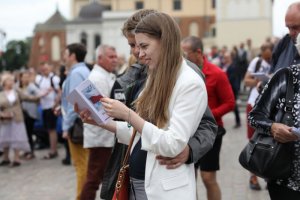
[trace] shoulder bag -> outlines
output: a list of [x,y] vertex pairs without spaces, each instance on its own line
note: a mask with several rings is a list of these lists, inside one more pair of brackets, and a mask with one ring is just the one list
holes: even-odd
[[[268,179],[281,179],[288,178],[291,173],[292,162],[293,156],[293,142],[285,143],[281,143],[276,141],[271,134],[267,134],[258,128],[246,146],[242,151],[239,156],[239,161],[242,166],[254,174],[260,177]],[[286,97],[286,103],[283,116],[281,122],[289,126],[293,126],[293,119],[292,115],[293,105],[293,97],[294,93],[293,88],[292,73],[288,67],[288,79]]]
[[71,141],[75,144],[83,144],[84,137],[83,134],[83,123],[81,119],[80,118],[76,118],[76,119],[73,126],[69,129],[69,136]]
[[122,166],[119,172],[115,188],[115,191],[112,200],[129,200],[129,196],[130,192],[129,191],[130,187],[129,174],[129,168],[128,161],[130,153],[131,148],[136,134],[136,130],[134,129],[133,128],[133,133],[130,140],[125,156],[123,162]]

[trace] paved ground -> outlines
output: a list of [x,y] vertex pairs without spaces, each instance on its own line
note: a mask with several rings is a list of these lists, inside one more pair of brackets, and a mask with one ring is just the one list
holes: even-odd
[[[238,161],[238,157],[240,152],[247,143],[246,132],[246,113],[241,113],[242,126],[237,129],[233,129],[234,124],[235,125],[233,113],[229,113],[223,118],[225,126],[227,132],[223,139],[223,141],[220,158],[221,162],[220,167],[221,169],[218,173],[218,179],[222,192],[222,200],[270,200],[268,193],[266,189],[266,184],[264,180],[260,179],[259,181],[263,189],[260,191],[256,191],[250,190],[248,186],[249,180],[249,172],[245,170],[241,166]],[[199,200],[206,200],[206,191],[201,181],[198,181]]]
[[[52,160],[42,160],[41,158],[47,151],[37,151],[37,158],[31,161],[24,161],[21,167],[17,168],[1,167],[0,170],[0,200],[75,200],[75,176],[73,167],[66,167],[61,164],[61,160],[65,154],[62,146],[59,151],[59,158]],[[242,121],[242,127],[238,129],[231,129],[234,125],[233,114],[229,113],[224,119],[227,132],[224,138],[221,154],[221,170],[218,174],[218,179],[221,187],[223,200],[270,200],[265,189],[261,191],[251,191],[248,186],[249,173],[242,168],[238,162],[238,156],[241,150],[246,143],[245,113],[241,113]],[[206,200],[206,192],[200,179],[198,183],[199,200]],[[265,184],[263,180],[259,180],[264,189],[265,188]]]

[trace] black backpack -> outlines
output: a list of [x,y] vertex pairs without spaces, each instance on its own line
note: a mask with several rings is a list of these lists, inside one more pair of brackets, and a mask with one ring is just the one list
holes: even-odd
[[[53,80],[53,79],[55,75],[54,73],[50,78],[50,84],[52,88],[53,88],[55,92],[57,92],[57,88],[56,90]],[[41,86],[42,81],[44,78],[42,75],[41,78],[37,84],[36,82],[34,83],[40,90],[40,84]]]

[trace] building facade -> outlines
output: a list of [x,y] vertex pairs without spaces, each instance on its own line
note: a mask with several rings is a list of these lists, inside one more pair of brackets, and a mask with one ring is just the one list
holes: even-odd
[[108,8],[97,2],[88,2],[88,4],[81,7],[78,15],[72,20],[66,20],[58,10],[44,23],[38,24],[35,26],[28,66],[31,67],[37,68],[41,62],[48,62],[53,65],[57,70],[62,63],[62,52],[68,44],[75,43],[81,43],[85,45],[87,49],[86,62],[93,64],[95,61],[95,50],[98,45],[103,43],[114,46],[119,54],[129,55],[130,50],[128,46],[127,41],[122,34],[121,29],[125,20],[134,12],[132,11],[117,11],[113,12],[104,10]]
[[66,20],[57,9],[54,14],[44,23],[35,25],[34,34],[32,41],[30,56],[28,66],[31,67],[37,68],[41,62],[48,62],[52,64],[56,67],[61,65],[62,56],[62,52],[66,45]]
[[238,45],[242,42],[244,42],[248,39],[252,39],[252,43],[253,47],[259,47],[266,39],[268,37],[272,36],[272,8],[273,2],[270,0],[217,0],[217,11],[216,34],[216,39],[215,43],[218,44],[226,45],[230,47],[234,45]]
[[93,63],[95,60],[95,49],[100,44],[108,44],[116,47],[118,53],[129,56],[129,48],[126,40],[121,31],[124,21],[137,10],[145,8],[150,9],[155,9],[170,14],[178,23],[182,33],[182,37],[193,35],[201,37],[207,49],[214,45],[221,46],[225,45],[230,48],[234,45],[238,45],[251,37],[253,49],[259,47],[266,38],[272,35],[272,0],[71,0],[71,7],[72,19],[68,21],[60,14],[58,10],[44,24],[37,24],[35,28],[30,57],[29,66],[36,67],[42,61],[48,61],[58,66],[61,64],[61,52],[67,44],[78,42],[85,44],[88,51],[86,58],[86,62]]
[[96,2],[88,2],[87,5],[82,6],[77,17],[71,21],[67,22],[66,28],[66,32],[67,44],[78,42],[83,43],[87,49],[86,62],[91,63],[95,63],[95,51],[96,47],[100,44],[105,44],[114,46],[119,54],[129,55],[129,47],[125,38],[122,34],[121,29],[125,20],[134,12],[130,11],[107,11],[105,6]]
[[[143,9],[143,8],[159,10],[159,11],[167,13],[176,19],[182,32],[182,36],[185,37],[191,35],[202,37],[210,37],[214,33],[215,15],[216,11],[215,6],[216,0],[99,0],[95,0],[91,2],[98,2],[105,7],[105,10],[109,10],[113,12],[133,12],[139,9]],[[77,16],[82,6],[89,4],[92,0],[71,0],[71,12],[73,17]]]

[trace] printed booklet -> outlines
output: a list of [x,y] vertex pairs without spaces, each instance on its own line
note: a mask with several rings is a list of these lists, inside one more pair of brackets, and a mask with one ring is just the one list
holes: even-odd
[[261,81],[266,81],[270,79],[270,77],[266,74],[262,72],[257,72],[255,73],[251,73],[252,76]]
[[90,80],[85,80],[79,85],[67,96],[67,100],[73,105],[77,102],[79,110],[88,109],[91,113],[91,117],[99,124],[107,123],[111,118],[107,115],[105,111],[101,102],[100,101],[103,96],[101,94]]

